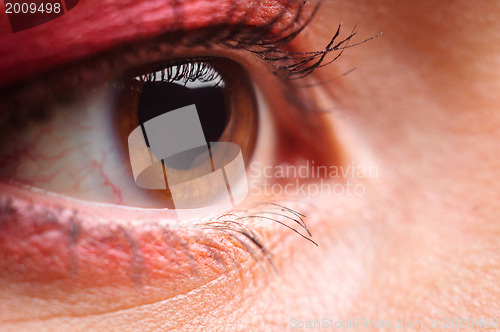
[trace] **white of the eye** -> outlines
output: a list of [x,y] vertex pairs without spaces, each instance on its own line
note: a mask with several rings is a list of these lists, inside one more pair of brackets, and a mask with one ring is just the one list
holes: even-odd
[[257,140],[255,144],[255,150],[252,157],[253,161],[249,168],[248,175],[250,181],[254,180],[255,174],[252,173],[252,169],[260,169],[267,166],[274,165],[276,161],[275,147],[277,143],[275,119],[271,115],[270,107],[264,95],[258,85],[254,83],[253,86],[255,93],[257,104],[258,115],[259,115]]

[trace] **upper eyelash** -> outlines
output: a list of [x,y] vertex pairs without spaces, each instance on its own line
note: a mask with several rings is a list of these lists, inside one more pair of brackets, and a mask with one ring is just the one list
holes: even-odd
[[[346,49],[366,42],[379,36],[380,35],[376,35],[351,45],[348,44],[356,34],[355,27],[347,37],[339,41],[336,41],[340,35],[342,25],[340,23],[334,35],[324,50],[308,52],[299,52],[283,51],[279,49],[250,50],[253,54],[265,60],[274,70],[274,74],[285,80],[297,80],[308,76],[318,69],[326,66],[337,60],[343,53]],[[340,52],[334,58],[324,63],[328,54],[336,51]]]
[[208,63],[203,59],[191,58],[181,63],[168,65],[163,68],[150,73],[137,76],[134,78],[140,82],[151,82],[155,81],[170,82],[176,82],[181,81],[185,85],[189,82],[199,81],[204,83],[209,82],[214,82],[214,86],[219,87],[223,87],[224,81],[218,72]]
[[[198,31],[192,31],[188,34],[180,30],[174,33],[170,32],[153,40],[141,44],[129,45],[113,51],[106,55],[97,56],[81,61],[76,65],[69,65],[54,73],[48,74],[39,78],[3,89],[0,93],[0,110],[4,111],[4,117],[0,119],[0,127],[10,120],[15,123],[23,124],[28,115],[46,117],[45,110],[43,106],[56,100],[58,96],[64,95],[67,99],[76,98],[79,91],[87,90],[121,71],[131,70],[130,67],[144,65],[144,53],[159,53],[166,52],[161,48],[169,47],[201,45],[209,49],[213,44],[223,45],[229,48],[245,50],[259,57],[269,64],[274,74],[285,80],[305,77],[321,66],[327,54],[341,49],[355,34],[334,45],[332,44],[338,33],[326,49],[313,52],[289,52],[281,49],[297,36],[312,20],[319,7],[320,2],[316,3],[310,13],[305,8],[304,1],[291,1],[287,6],[296,5],[294,18],[280,30],[275,32],[277,26],[282,24],[283,17],[289,8],[285,8],[263,25],[253,28],[248,26],[247,20],[250,15],[245,16],[239,23],[228,25],[221,25]],[[234,1],[235,7],[238,1]]]
[[[296,80],[306,77],[311,74],[317,69],[332,63],[342,55],[345,49],[361,44],[378,37],[380,34],[371,37],[351,45],[348,44],[356,34],[355,26],[349,35],[339,41],[336,41],[340,35],[342,24],[339,24],[337,29],[327,46],[322,50],[307,52],[296,52],[280,49],[284,46],[288,44],[304,30],[314,18],[322,2],[320,1],[315,4],[311,13],[304,18],[304,11],[305,1],[295,1],[299,4],[294,18],[290,24],[273,36],[272,35],[265,39],[257,39],[252,36],[256,31],[251,31],[249,35],[242,34],[238,31],[235,39],[230,35],[224,40],[218,42],[230,48],[243,49],[251,53],[265,61],[273,70],[273,74],[284,80]],[[266,34],[273,30],[273,26],[280,20],[284,10],[267,25],[260,28],[260,32]],[[326,56],[335,51],[339,52],[334,58],[325,63]],[[303,22],[298,25],[295,25],[299,22]]]

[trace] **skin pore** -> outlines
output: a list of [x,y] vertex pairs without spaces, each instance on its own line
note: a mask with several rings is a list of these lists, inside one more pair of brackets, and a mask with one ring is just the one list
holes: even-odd
[[[349,165],[353,160],[378,167],[378,177],[363,180],[367,191],[361,196],[326,195],[316,198],[313,205],[290,204],[307,217],[307,225],[318,247],[280,228],[257,228],[272,256],[277,273],[234,250],[242,269],[230,269],[200,282],[193,276],[174,282],[161,273],[162,265],[151,269],[158,274],[140,287],[118,279],[102,280],[110,271],[92,276],[93,270],[73,284],[52,281],[20,280],[3,273],[0,285],[0,317],[2,330],[66,330],[69,325],[75,330],[221,330],[282,330],[290,327],[291,320],[313,321],[328,318],[346,320],[362,317],[376,321],[424,321],[439,318],[498,318],[500,291],[497,286],[500,275],[499,225],[500,177],[500,63],[498,49],[500,5],[455,1],[453,5],[430,1],[414,3],[386,0],[324,1],[313,21],[293,43],[295,51],[309,51],[325,48],[341,21],[346,32],[357,24],[357,42],[383,31],[382,37],[350,49],[336,62],[315,72],[303,84],[328,81],[356,67],[355,71],[332,82],[298,94],[306,105],[313,98],[331,138],[335,143],[326,142],[325,136],[301,137],[312,144],[325,145],[320,151],[340,165]],[[8,33],[1,34],[2,43],[17,52],[2,52],[3,85],[56,66],[58,62],[71,61],[167,30],[174,14],[171,7],[159,5],[160,1],[137,1],[100,1],[100,11],[95,11],[93,1],[83,1],[59,21],[75,29],[75,35],[58,33],[47,24],[24,39]],[[277,122],[287,118],[279,110],[287,104],[272,75],[253,56],[216,49],[214,53],[236,59],[260,74],[253,76]],[[213,3],[223,7],[225,2],[186,0],[191,18],[186,28],[203,26],[203,19]],[[29,195],[2,185],[2,197]],[[40,39],[40,52],[29,52],[29,44]],[[116,206],[100,212],[105,217],[120,212]],[[213,272],[211,263],[200,260],[207,268],[200,273],[205,276]],[[53,198],[29,197],[46,203]],[[97,255],[88,265],[99,264]],[[89,46],[75,48],[76,42]],[[82,19],[94,15],[92,21]]]

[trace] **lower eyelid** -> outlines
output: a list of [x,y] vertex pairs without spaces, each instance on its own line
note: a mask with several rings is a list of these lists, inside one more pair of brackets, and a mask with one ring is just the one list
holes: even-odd
[[[159,289],[155,295],[159,300],[169,298],[197,288],[237,267],[243,256],[249,256],[224,233],[188,227],[165,227],[154,223],[137,225],[124,225],[107,220],[102,222],[92,213],[78,214],[73,210],[63,209],[49,203],[47,198],[38,197],[21,189],[8,185],[0,185],[2,193],[0,200],[0,279],[22,285],[27,294],[35,294],[33,287],[49,289],[69,289],[72,295],[98,288],[147,289],[153,287]],[[129,211],[128,218],[142,214]],[[109,296],[121,296],[119,291]],[[107,209],[102,206],[96,209]]]
[[[228,280],[257,265],[269,269],[273,265],[267,263],[269,255],[252,229],[257,229],[268,237],[277,239],[282,237],[277,230],[282,229],[290,235],[295,233],[268,219],[257,220],[250,215],[257,215],[260,207],[251,213],[235,212],[216,221],[208,221],[189,226],[167,226],[158,222],[146,222],[164,215],[163,220],[168,224],[168,211],[117,207],[86,203],[85,213],[76,213],[77,204],[85,204],[76,200],[65,201],[62,197],[52,197],[10,184],[0,183],[0,279],[0,283],[15,285],[15,293],[23,297],[8,296],[18,306],[17,299],[41,298],[67,304],[72,316],[102,313],[164,300],[195,290],[223,276]],[[51,316],[51,306],[31,315],[33,319],[43,319]],[[17,316],[0,317],[7,322],[22,319],[26,313],[21,310]],[[250,226],[235,227],[240,219]],[[284,212],[281,207],[269,204],[267,208],[272,207]],[[119,214],[130,222],[117,219]],[[112,208],[121,209],[121,214],[116,213]],[[290,217],[283,222],[294,223]],[[73,303],[72,298],[79,298],[78,303]]]
[[[121,255],[134,256],[134,250],[144,238],[148,238],[147,245],[140,249],[150,249],[159,244],[158,253],[166,257],[173,253],[160,250],[163,245],[169,250],[200,239],[202,228],[195,229],[195,224],[183,225],[176,223],[174,212],[166,210],[133,208],[102,204],[94,204],[77,200],[67,199],[57,195],[49,197],[44,193],[31,192],[15,185],[1,184],[2,192],[0,199],[0,209],[1,215],[0,232],[11,237],[17,234],[26,240],[14,241],[18,247],[32,241],[46,247],[50,251],[52,246],[62,245],[54,241],[43,241],[42,236],[49,240],[53,237],[64,236],[65,246],[69,248],[77,244],[82,246],[78,250],[74,250],[76,254],[86,251],[91,255],[101,250],[111,249],[115,258],[122,259]],[[177,265],[182,265],[180,256],[176,256],[171,259],[175,260]],[[131,273],[128,273],[125,282],[131,282]],[[66,277],[65,273],[57,273],[54,277]],[[101,256],[102,261],[106,264],[111,264],[105,257]],[[81,271],[81,267],[74,267],[68,270]],[[142,258],[124,259],[133,262]],[[175,254],[186,253],[181,248]],[[8,239],[4,237],[1,243],[5,244]],[[66,261],[64,265],[69,267],[70,262]],[[87,238],[93,238],[82,245]],[[22,277],[30,275],[23,272]],[[171,243],[156,243],[155,241],[166,242]],[[93,262],[101,265],[103,262]],[[41,254],[43,250],[37,250]]]
[[[267,244],[274,253],[277,246],[281,247],[285,238],[294,239],[298,233],[302,236],[308,232],[301,214],[273,202],[261,203],[246,211],[234,211],[224,216],[189,226],[169,227],[159,221],[148,223],[143,220],[154,220],[165,215],[162,219],[167,222],[168,211],[143,209],[121,208],[121,215],[128,223],[110,220],[108,214],[116,219],[117,211],[109,211],[114,207],[101,204],[87,204],[85,214],[78,214],[75,209],[81,202],[74,200],[65,201],[60,197],[52,197],[10,184],[0,183],[0,284],[8,286],[1,289],[9,307],[19,307],[21,310],[10,310],[7,317],[0,314],[1,321],[10,322],[26,319],[25,307],[37,301],[48,302],[55,304],[38,308],[36,312],[30,312],[30,319],[44,319],[61,314],[75,316],[99,314],[133,307],[174,298],[198,289],[212,282],[222,280],[230,286],[233,280],[241,279],[244,271],[253,271],[257,265],[272,273],[272,264]],[[259,237],[265,237],[266,248],[260,241]],[[52,312],[63,308],[64,312]],[[137,219],[135,225],[131,219]]]

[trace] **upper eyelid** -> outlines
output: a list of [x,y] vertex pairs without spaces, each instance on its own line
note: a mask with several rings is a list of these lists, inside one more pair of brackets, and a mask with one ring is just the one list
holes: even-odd
[[[204,46],[208,49],[213,45],[220,45],[227,48],[240,49],[259,54],[261,50],[275,50],[287,43],[301,31],[310,21],[315,12],[303,12],[303,7],[299,5],[292,21],[284,25],[280,19],[290,12],[283,10],[264,24],[257,26],[248,25],[244,20],[232,25],[214,26],[209,29],[201,29],[197,31],[190,31],[188,35],[183,31],[169,32],[152,40],[138,42],[120,47],[102,54],[79,60],[77,63],[67,65],[27,82],[18,83],[4,88],[0,90],[0,110],[7,115],[2,118],[5,122],[0,122],[0,127],[4,124],[9,116],[9,111],[15,109],[18,116],[25,117],[35,108],[40,109],[39,106],[51,101],[47,93],[47,87],[51,88],[50,95],[55,96],[76,89],[82,90],[91,87],[95,84],[106,80],[122,71],[130,70],[131,68],[146,65],[143,53],[164,53],[164,61],[168,59],[170,51],[179,46],[189,47],[196,45],[197,41],[203,41]],[[121,65],[116,63],[122,61]]]
[[[160,30],[151,35],[143,34],[132,26],[127,39],[121,40],[100,33],[95,41],[96,36],[82,39],[80,43],[70,45],[81,50],[79,57],[66,60],[59,64],[48,61],[47,64],[40,63],[48,67],[41,67],[33,76],[41,76],[50,69],[54,71],[69,64],[78,62],[111,52],[115,49],[123,48],[124,45],[132,45],[154,40],[159,42],[164,41],[175,44],[186,41],[181,38],[191,34],[197,30],[206,33],[198,34],[198,38],[188,38],[198,44],[202,44],[208,41],[222,44],[226,43],[237,44],[242,47],[249,46],[258,42],[265,46],[280,43],[285,39],[280,38],[286,34],[290,37],[292,30],[296,31],[300,29],[301,22],[307,21],[307,17],[313,15],[318,6],[312,11],[304,11],[306,1],[291,0],[273,5],[273,1],[265,1],[265,6],[261,5],[262,0],[250,1],[251,5],[246,8],[239,8],[241,3],[245,4],[246,0],[228,0],[223,3],[231,3],[230,9],[225,8],[221,2],[221,12],[216,15],[200,16],[200,24],[194,24],[198,19],[195,14],[187,16],[184,12],[190,10],[188,4],[194,3],[198,0],[186,0],[182,1],[167,1],[164,6],[178,13],[181,18],[164,27],[164,32]],[[50,31],[41,30],[25,37],[16,39],[11,38],[6,41],[15,47],[16,41],[31,40],[27,37],[43,37],[44,32],[50,35]],[[107,26],[106,24],[87,26],[82,23],[83,28],[98,32]],[[7,69],[16,69],[16,61],[7,58]],[[10,80],[11,85],[25,80],[27,76],[15,78]],[[59,44],[70,46],[65,39],[55,40],[55,47]],[[38,63],[33,55],[23,61]],[[94,50],[93,45],[97,43],[105,45]],[[260,11],[264,12],[266,18],[259,20]],[[79,27],[77,23],[73,23],[73,25],[66,28],[73,29]],[[223,34],[219,34],[220,27],[226,27]],[[25,53],[33,54],[31,46]],[[66,49],[62,48],[63,53],[71,53]],[[0,84],[0,90],[8,85]],[[309,0],[308,2],[314,3],[320,0]],[[71,32],[64,36],[73,36]],[[186,47],[190,44],[188,40]],[[22,52],[21,48],[17,53]],[[22,57],[22,53],[18,54]]]
[[[4,61],[0,64],[0,70],[4,74],[0,78],[0,86],[6,86],[30,75],[40,74],[42,70],[46,70],[109,50],[118,46],[136,41],[140,38],[144,40],[153,38],[164,32],[207,28],[213,25],[238,24],[245,18],[248,24],[258,26],[265,25],[268,16],[281,8],[288,7],[300,0],[220,0],[216,1],[196,0],[155,0],[133,1],[111,0],[104,1],[96,0],[87,0],[80,4],[77,9],[60,20],[55,20],[21,34],[3,34],[0,39],[3,46],[1,54]],[[259,18],[262,11],[264,19]]]

